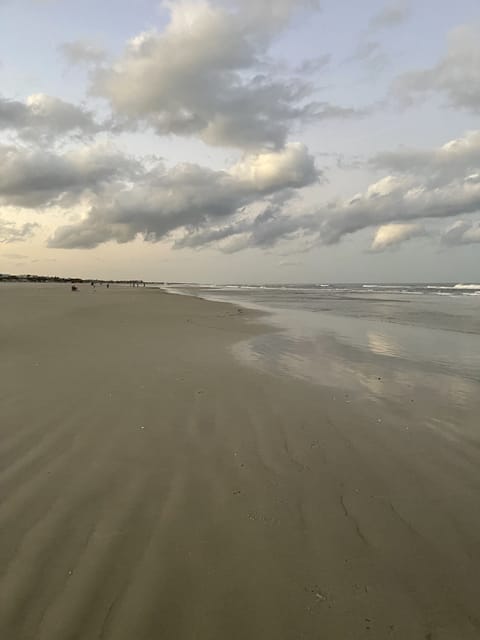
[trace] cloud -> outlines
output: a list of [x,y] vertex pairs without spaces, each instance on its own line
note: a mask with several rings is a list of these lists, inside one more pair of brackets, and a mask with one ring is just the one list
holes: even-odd
[[305,60],[295,69],[296,73],[301,74],[309,75],[314,74],[322,70],[330,63],[331,59],[331,54],[324,54],[313,58],[310,58]]
[[344,60],[345,63],[351,62],[364,64],[370,72],[378,72],[384,69],[387,65],[390,59],[378,41],[368,40],[359,42],[359,43],[351,55]]
[[[160,164],[138,176],[134,182],[123,189],[105,189],[92,199],[88,215],[81,222],[59,228],[50,240],[50,247],[75,248],[90,248],[111,240],[122,243],[131,241],[138,235],[151,242],[158,242],[176,230],[184,230],[186,237],[204,237],[203,244],[232,234],[215,228],[219,222],[229,220],[244,211],[245,207],[267,200],[274,202],[273,207],[291,198],[293,192],[318,180],[318,172],[315,168],[313,159],[302,144],[289,144],[284,150],[247,156],[228,171],[217,171],[190,164],[184,164],[168,169]],[[185,239],[184,246],[189,244]]]
[[459,220],[446,229],[446,230],[442,235],[441,242],[447,246],[456,246],[480,243],[480,222],[473,223],[469,221]]
[[377,154],[370,163],[377,169],[390,173],[369,186],[365,193],[355,196],[349,200],[340,200],[330,204],[329,208],[320,212],[324,219],[321,225],[322,241],[328,244],[337,242],[344,236],[368,227],[397,222],[402,223],[425,218],[442,218],[474,213],[480,209],[480,131],[471,131],[462,138],[453,140],[439,148],[431,150],[402,150]]
[[400,150],[380,153],[372,158],[370,163],[375,169],[385,170],[399,174],[420,176],[425,183],[431,187],[442,185],[460,177],[471,183],[480,181],[480,130],[473,130],[468,132],[461,138],[452,140],[436,149],[421,150],[404,148]]
[[[50,240],[51,247],[93,247],[106,241],[128,242],[139,236],[152,243],[170,237],[176,248],[201,248],[212,244],[229,253],[250,247],[269,248],[281,241],[295,239],[307,247],[336,244],[347,236],[372,227],[379,227],[372,246],[375,251],[384,250],[423,233],[422,222],[427,219],[452,218],[480,211],[480,159],[477,154],[480,133],[475,131],[434,150],[402,150],[377,155],[372,160],[373,167],[386,173],[363,192],[347,199],[338,199],[318,206],[306,205],[298,198],[301,189],[317,181],[320,176],[312,157],[302,144],[289,144],[282,150],[247,155],[227,171],[214,171],[197,165],[185,164],[167,169],[162,164],[138,169],[135,179],[108,180],[91,195],[88,214],[80,222],[59,228]],[[468,233],[465,238],[475,237]]]
[[80,40],[75,40],[77,41],[65,42],[59,46],[59,50],[70,65],[89,64],[98,64],[105,60],[107,55],[105,49],[92,42]]
[[118,187],[119,180],[134,179],[138,166],[138,162],[110,148],[101,146],[82,147],[60,154],[50,151],[0,145],[0,206],[13,206],[33,208],[49,206],[71,202],[86,192],[97,192],[107,185]]
[[417,98],[423,98],[431,94],[437,94],[446,98],[448,105],[452,107],[466,109],[474,113],[480,113],[480,24],[460,26],[449,33],[446,55],[433,67],[406,73],[397,78],[392,87],[392,92],[404,105],[409,105]]
[[213,244],[226,253],[233,253],[249,248],[271,248],[281,240],[290,239],[301,236],[305,233],[310,234],[318,230],[318,220],[311,216],[297,216],[283,213],[283,208],[286,204],[290,208],[292,203],[287,200],[278,204],[268,204],[263,212],[251,218],[246,216],[223,226],[210,226],[206,228],[191,229],[174,243],[174,248],[178,249],[187,248],[201,248]]
[[[396,167],[398,171],[386,175],[370,185],[364,192],[347,199],[338,199],[320,206],[293,212],[291,205],[278,209],[264,219],[243,220],[214,231],[193,234],[181,241],[180,245],[197,246],[233,236],[238,238],[230,248],[238,250],[251,246],[272,246],[283,239],[295,237],[306,239],[312,245],[331,245],[340,242],[344,237],[372,227],[382,227],[372,248],[378,251],[422,234],[422,226],[419,222],[427,219],[450,218],[480,211],[480,160],[476,161],[476,142],[479,132],[471,132],[463,138],[452,141],[440,148],[429,151],[392,152],[388,154],[380,154],[373,159],[373,164],[383,170]],[[417,160],[409,165],[405,160],[405,153]]]
[[36,228],[38,228],[38,224],[34,223],[28,223],[18,226],[13,222],[0,219],[0,244],[7,244],[22,241],[24,241],[29,238],[34,234]]
[[0,98],[0,130],[8,130],[16,133],[24,139],[37,141],[48,140],[60,135],[74,134],[81,135],[92,135],[98,132],[101,127],[95,121],[92,113],[82,107],[77,106],[57,98],[42,94],[35,94],[28,97],[25,102]]
[[251,1],[234,4],[235,11],[228,2],[217,6],[201,0],[195,2],[182,0],[165,3],[170,19],[165,30],[144,32],[131,39],[123,55],[110,66],[99,69],[93,75],[92,93],[107,99],[115,115],[127,126],[147,125],[161,135],[198,136],[209,145],[240,147],[244,149],[279,148],[283,146],[291,130],[300,124],[318,119],[356,117],[355,110],[317,103],[311,100],[311,86],[298,78],[276,78],[271,65],[266,64],[266,56],[275,36],[287,25],[294,11],[315,4],[307,1]]
[[392,28],[404,23],[409,18],[411,11],[409,4],[403,0],[397,0],[386,5],[383,9],[373,16],[370,22],[370,29],[387,29]]
[[250,155],[233,167],[230,172],[239,182],[249,184],[259,191],[264,192],[272,192],[279,189],[292,188],[298,189],[314,182],[318,176],[313,157],[309,154],[307,148],[302,143],[290,143],[281,151]]
[[[452,217],[457,215],[474,213],[480,210],[480,185],[458,180],[444,186],[430,189],[413,178],[399,179],[394,176],[389,176],[370,186],[366,193],[355,197],[349,202],[342,201],[332,204],[328,210],[320,211],[324,219],[321,225],[322,241],[326,244],[335,244],[345,236],[370,227],[388,223],[430,218]],[[391,189],[382,191],[386,183],[390,183]]]
[[316,107],[315,114],[312,113],[312,117],[318,122],[326,120],[330,120],[334,119],[345,120],[362,118],[369,115],[373,112],[373,107],[357,108],[344,107],[324,102],[317,102]]
[[371,247],[371,251],[380,252],[393,247],[397,246],[406,241],[425,234],[424,228],[418,224],[400,224],[390,224],[379,227],[375,234]]

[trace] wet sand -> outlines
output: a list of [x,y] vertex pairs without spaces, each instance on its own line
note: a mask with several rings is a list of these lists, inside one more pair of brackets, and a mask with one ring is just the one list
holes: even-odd
[[388,411],[367,397],[349,397],[312,384],[257,371],[234,360],[230,346],[266,329],[247,321],[249,314],[232,306],[166,294],[158,290],[80,287],[78,294],[63,285],[1,285],[0,294],[0,638],[7,640],[263,640],[338,639],[467,640],[480,638],[478,603],[480,564],[480,438],[473,428],[461,436],[427,426],[428,405],[412,391],[412,402]]

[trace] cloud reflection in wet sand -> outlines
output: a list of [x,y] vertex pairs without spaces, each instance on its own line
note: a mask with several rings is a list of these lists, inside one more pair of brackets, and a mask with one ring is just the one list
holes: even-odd
[[[336,333],[331,328],[316,331],[296,330],[290,325],[281,332],[263,334],[233,347],[235,355],[244,362],[276,375],[289,375],[346,392],[364,394],[377,399],[401,400],[415,388],[417,394],[422,390],[443,394],[454,405],[467,405],[479,395],[480,385],[470,374],[470,370],[462,371],[462,358],[460,354],[456,363],[451,362],[448,352],[429,359],[427,350],[414,349],[420,339],[413,340],[410,352],[408,343],[394,338],[385,331],[368,330],[363,334],[354,329],[348,337],[341,322],[342,331]],[[350,323],[356,323],[355,319],[347,318]],[[467,336],[467,341],[471,341],[475,336]],[[407,327],[414,333],[417,328]]]

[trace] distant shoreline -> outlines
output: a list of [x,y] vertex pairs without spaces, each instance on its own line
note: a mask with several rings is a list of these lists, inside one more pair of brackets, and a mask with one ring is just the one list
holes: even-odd
[[86,278],[70,277],[49,276],[29,275],[31,274],[22,275],[0,274],[0,282],[13,283],[47,283],[88,284],[92,282],[99,284],[140,284],[144,285],[148,284],[144,280],[136,279],[117,280],[113,279]]

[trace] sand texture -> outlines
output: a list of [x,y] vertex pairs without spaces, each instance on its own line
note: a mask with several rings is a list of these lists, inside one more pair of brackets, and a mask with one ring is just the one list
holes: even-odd
[[467,640],[480,638],[480,449],[478,437],[448,438],[422,426],[422,416],[399,412],[378,423],[378,407],[367,398],[339,404],[329,391],[297,380],[265,374],[235,361],[229,346],[264,329],[232,306],[166,294],[156,289],[82,288],[75,294],[67,286],[2,285],[0,293],[0,640],[297,640]]

